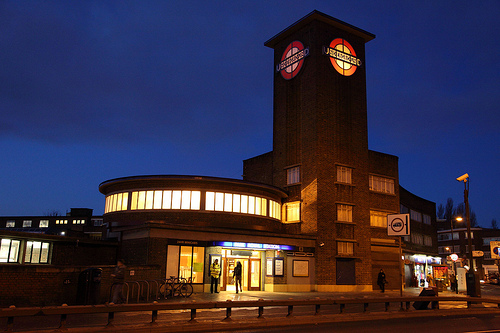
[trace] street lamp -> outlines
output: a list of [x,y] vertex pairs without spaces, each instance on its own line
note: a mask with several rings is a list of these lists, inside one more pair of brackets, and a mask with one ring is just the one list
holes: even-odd
[[470,268],[466,275],[467,295],[476,297],[480,297],[480,291],[479,280],[476,275],[473,261],[472,242],[470,220],[469,199],[468,201],[469,187],[470,182],[469,180],[469,176],[467,173],[455,179],[460,182],[464,182],[464,198],[466,218],[467,227],[468,247],[468,255],[470,264]]
[[[455,251],[454,236],[454,220],[458,221],[456,222],[460,222],[463,220],[462,217],[457,217],[454,219],[452,218],[450,222],[451,233],[452,247],[450,252],[452,253],[451,258],[452,256],[453,266],[453,273],[455,277],[454,286],[452,286],[452,289],[454,289],[456,293],[457,294],[458,294],[458,290],[457,275],[456,261],[458,257]],[[460,254],[460,247],[459,245],[459,251],[458,251]]]

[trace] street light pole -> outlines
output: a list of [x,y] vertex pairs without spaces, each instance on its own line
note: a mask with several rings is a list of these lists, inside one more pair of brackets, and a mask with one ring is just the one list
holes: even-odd
[[470,220],[469,199],[468,200],[469,192],[469,176],[467,173],[457,178],[457,181],[464,182],[464,198],[467,228],[468,246],[468,251],[469,263],[470,267],[466,277],[467,293],[469,296],[480,297],[480,286],[478,285],[479,281],[475,273],[473,258],[471,230]]

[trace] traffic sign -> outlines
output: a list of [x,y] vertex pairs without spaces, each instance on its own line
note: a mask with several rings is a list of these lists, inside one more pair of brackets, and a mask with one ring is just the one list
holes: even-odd
[[484,252],[482,251],[473,251],[473,257],[480,257],[484,256]]
[[494,259],[500,259],[500,241],[491,241],[490,244],[491,258]]
[[410,221],[409,214],[393,214],[387,216],[387,228],[389,236],[406,236],[410,234]]

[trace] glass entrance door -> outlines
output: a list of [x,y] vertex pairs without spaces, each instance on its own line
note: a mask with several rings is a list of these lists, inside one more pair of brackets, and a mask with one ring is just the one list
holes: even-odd
[[260,289],[260,259],[250,259],[250,267],[248,276],[249,278],[249,285],[248,290],[259,291]]

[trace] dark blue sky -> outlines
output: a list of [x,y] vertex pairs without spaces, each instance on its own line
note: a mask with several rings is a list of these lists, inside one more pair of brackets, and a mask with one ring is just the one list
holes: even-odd
[[2,161],[0,165],[0,215],[39,215],[56,210],[63,214],[72,207],[92,207],[96,214],[103,214],[104,198],[97,189],[101,182],[112,178],[150,174],[181,174],[242,178],[242,160],[272,150],[272,109],[273,51],[263,45],[265,41],[315,9],[377,35],[366,47],[369,136],[369,149],[399,156],[400,184],[411,192],[439,204],[452,197],[456,204],[463,200],[463,185],[454,179],[467,172],[470,176],[470,203],[481,225],[489,226],[493,217],[500,222],[500,186],[498,169],[500,164],[500,36],[500,2],[496,0],[471,1],[233,1],[4,1],[0,2],[0,146]]

